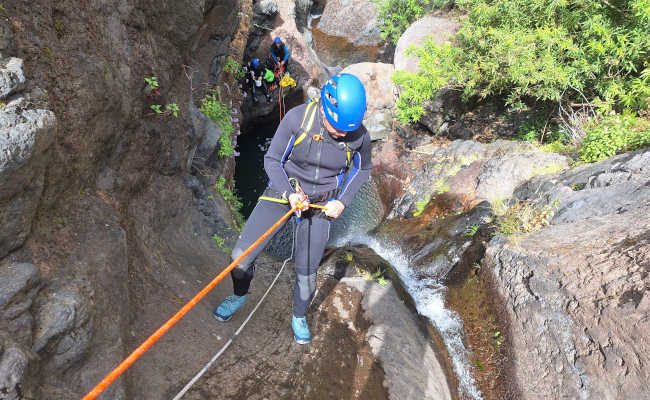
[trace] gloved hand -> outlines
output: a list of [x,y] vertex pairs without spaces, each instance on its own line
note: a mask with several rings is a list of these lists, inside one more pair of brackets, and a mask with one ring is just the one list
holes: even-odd
[[345,207],[343,203],[341,201],[337,200],[331,200],[325,205],[326,209],[324,211],[325,215],[327,216],[335,219],[339,217],[343,211]]

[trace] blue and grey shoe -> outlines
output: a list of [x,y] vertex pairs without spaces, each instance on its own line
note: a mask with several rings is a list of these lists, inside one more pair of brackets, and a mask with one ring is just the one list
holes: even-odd
[[300,317],[292,316],[292,325],[294,337],[295,341],[300,344],[306,344],[311,342],[311,337],[308,325],[305,317]]
[[246,300],[246,296],[231,295],[226,298],[215,310],[213,313],[214,318],[221,322],[225,322],[230,320],[235,312],[242,306],[243,306]]

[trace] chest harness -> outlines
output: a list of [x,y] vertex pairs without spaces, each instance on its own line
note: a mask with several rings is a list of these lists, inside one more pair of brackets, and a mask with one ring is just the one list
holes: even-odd
[[[308,100],[300,127],[301,132],[291,146],[290,144],[289,154],[285,159],[289,159],[292,149],[304,141],[309,136],[317,113],[319,109],[320,102],[318,98]],[[286,193],[277,198],[266,194],[273,194],[280,195],[269,187],[258,199],[283,204],[289,204]],[[346,151],[346,166],[344,170],[339,176],[339,184],[346,181],[351,161],[352,149],[347,143],[344,143]],[[327,193],[323,196],[318,196],[319,198],[313,199],[313,202],[320,202],[329,200],[335,198],[338,194],[339,188]],[[314,142],[325,140],[323,136],[323,129],[317,134],[311,135],[310,139]],[[289,181],[297,192],[303,192],[296,178],[289,178]],[[281,164],[284,167],[285,160]]]

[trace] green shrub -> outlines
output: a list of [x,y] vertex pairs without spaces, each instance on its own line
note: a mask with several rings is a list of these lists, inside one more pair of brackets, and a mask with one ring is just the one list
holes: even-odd
[[234,130],[231,119],[232,110],[231,107],[218,100],[218,93],[214,90],[213,92],[205,96],[201,101],[200,111],[210,118],[222,131],[222,135],[220,141],[219,156],[224,157],[232,155],[234,151],[231,140],[231,135],[233,134]]
[[397,72],[393,80],[404,88],[397,104],[399,119],[405,122],[418,121],[423,112],[422,102],[434,96],[442,86],[461,90],[465,99],[472,97],[504,96],[507,104],[515,108],[538,101],[552,102],[583,103],[587,100],[603,109],[627,107],[637,111],[650,106],[650,72],[647,60],[650,49],[650,5],[648,0],[591,1],[587,0],[457,0],[456,5],[466,13],[453,45],[438,45],[430,40],[414,51],[420,58],[421,73]]
[[[378,16],[381,26],[381,35],[385,40],[390,41],[396,44],[403,32],[416,20],[427,12],[430,8],[431,0],[374,0],[378,7],[379,14]],[[436,0],[440,3],[446,3],[446,1]]]
[[650,122],[629,112],[626,112],[620,115],[612,115],[602,118],[593,119],[585,128],[587,133],[579,150],[581,160],[587,162],[592,162],[599,161],[623,152],[639,149],[650,145]]

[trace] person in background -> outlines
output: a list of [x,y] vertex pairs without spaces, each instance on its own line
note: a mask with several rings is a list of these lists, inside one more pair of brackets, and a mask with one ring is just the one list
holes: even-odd
[[243,84],[244,88],[251,91],[252,100],[255,105],[258,102],[257,97],[257,92],[261,92],[265,95],[267,102],[271,101],[269,90],[267,86],[267,82],[264,78],[267,70],[257,58],[253,58],[248,64],[244,66],[244,72],[245,72]]
[[287,71],[290,56],[290,52],[286,44],[285,45],[279,37],[275,37],[270,49],[270,58],[275,68],[282,72]]

